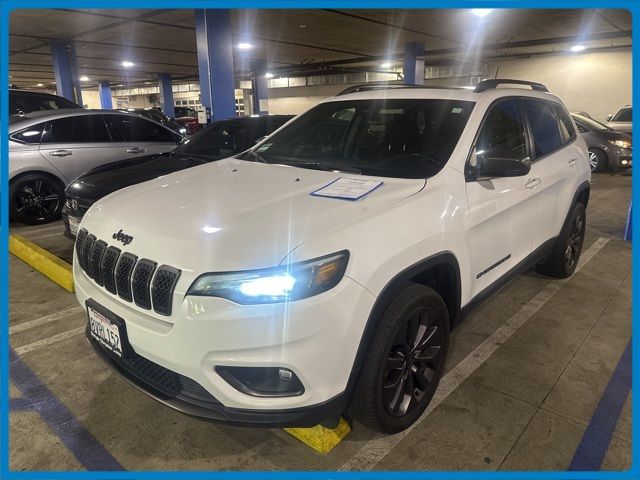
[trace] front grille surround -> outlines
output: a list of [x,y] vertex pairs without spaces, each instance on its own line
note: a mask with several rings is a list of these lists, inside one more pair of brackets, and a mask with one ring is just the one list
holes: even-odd
[[143,258],[139,260],[137,256],[129,252],[122,253],[120,249],[114,246],[108,246],[107,242],[98,239],[84,228],[78,231],[76,239],[76,253],[79,266],[95,283],[109,292],[128,302],[134,302],[136,306],[146,310],[152,310],[164,316],[171,316],[173,300],[173,296],[177,282],[181,274],[181,270],[167,265],[162,265],[156,269],[157,263],[153,260]]

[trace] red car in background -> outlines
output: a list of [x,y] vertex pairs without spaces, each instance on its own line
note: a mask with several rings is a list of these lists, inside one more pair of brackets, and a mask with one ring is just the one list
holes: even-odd
[[185,127],[187,131],[187,135],[191,135],[199,131],[202,127],[198,120],[198,115],[197,111],[192,108],[188,107],[175,107],[175,121]]

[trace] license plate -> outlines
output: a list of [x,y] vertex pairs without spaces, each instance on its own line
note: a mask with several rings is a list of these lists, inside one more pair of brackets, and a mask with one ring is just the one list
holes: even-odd
[[119,357],[123,357],[123,336],[118,325],[110,320],[106,315],[92,307],[91,305],[87,305],[87,309],[90,332],[91,336],[99,342],[103,347],[112,352]]
[[68,218],[69,223],[69,227],[71,235],[76,236],[79,229],[79,226],[80,220],[74,217],[70,216]]

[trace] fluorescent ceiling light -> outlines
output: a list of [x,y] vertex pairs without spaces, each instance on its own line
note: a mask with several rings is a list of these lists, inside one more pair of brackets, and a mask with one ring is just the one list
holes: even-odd
[[585,50],[586,48],[585,46],[581,45],[573,45],[570,50],[573,52],[580,52]]
[[45,86],[41,83],[39,83],[35,86],[40,87],[42,87]]
[[126,68],[128,68],[134,66],[134,63],[130,61],[126,60],[122,62],[122,66]]
[[244,43],[240,43],[237,45],[240,50],[248,50],[252,48],[253,46],[252,44],[247,42],[242,42]]
[[391,64],[389,63],[383,63],[382,65],[381,63],[381,68],[386,69],[387,69],[391,68]]
[[492,9],[471,9],[471,12],[475,15],[479,17],[484,17],[491,13],[494,10]]
[[88,77],[83,75],[84,76],[81,76],[79,80],[82,82],[90,81]]
[[265,75],[266,78],[270,79],[274,77],[274,74],[273,74],[269,72],[268,71]]

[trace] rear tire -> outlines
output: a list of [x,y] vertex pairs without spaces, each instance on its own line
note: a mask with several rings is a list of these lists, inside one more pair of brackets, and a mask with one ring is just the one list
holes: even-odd
[[12,220],[28,225],[38,225],[51,222],[59,218],[64,204],[64,186],[54,177],[39,173],[29,173],[21,176],[12,181],[9,188],[9,215]]
[[575,204],[551,253],[544,261],[536,265],[536,271],[541,274],[558,278],[567,278],[573,274],[577,265],[581,252],[583,244],[586,225],[586,210],[582,203]]
[[608,165],[608,161],[605,152],[600,149],[596,148],[591,148],[588,150],[589,156],[589,161],[592,172],[597,173],[604,171]]
[[432,398],[443,373],[448,350],[449,334],[449,316],[445,302],[432,288],[412,283],[403,288],[386,309],[368,352],[349,411],[350,415],[374,431],[385,433],[396,433],[406,429],[422,415]]

